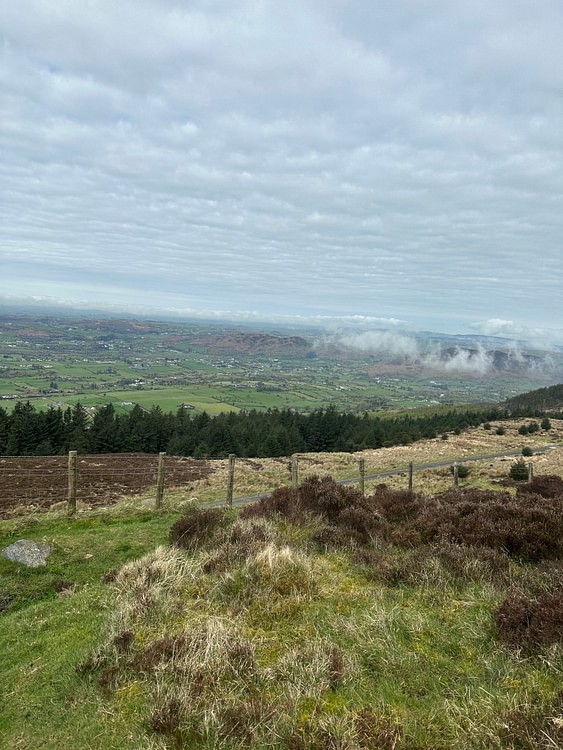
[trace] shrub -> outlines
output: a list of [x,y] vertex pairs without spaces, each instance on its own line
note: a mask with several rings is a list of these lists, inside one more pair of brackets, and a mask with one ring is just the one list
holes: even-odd
[[395,720],[391,720],[376,713],[369,707],[365,707],[360,711],[355,719],[355,723],[358,742],[358,747],[362,750],[368,750],[375,747],[379,750],[395,750],[402,733],[401,727]]
[[541,422],[541,429],[545,431],[549,431],[550,430],[552,426],[550,421],[549,418],[545,417]]
[[492,425],[488,422],[487,422],[483,424],[483,429],[489,431],[492,429],[491,426]]
[[496,434],[501,436],[506,434],[506,430],[505,427],[501,426],[498,426],[495,431],[495,435]]
[[553,644],[559,642],[563,642],[563,592],[542,594],[537,600],[531,600],[521,596],[513,595],[504,600],[497,608],[494,613],[494,619],[499,638],[510,646],[517,648],[532,649]]
[[[470,468],[463,464],[459,464],[457,467],[458,473],[458,479],[464,479],[468,477],[470,473]],[[450,468],[450,472],[453,476],[455,471],[453,464]]]
[[533,449],[528,446],[524,446],[521,452],[523,457],[529,457],[533,455]]
[[369,506],[374,513],[388,523],[394,523],[406,521],[418,517],[425,504],[424,498],[419,494],[405,490],[395,490],[390,488],[384,484],[380,484],[375,488],[375,492],[367,499]]
[[446,540],[456,544],[491,547],[523,560],[534,561],[545,559],[557,559],[563,555],[563,518],[561,512],[561,502],[556,499],[550,501],[531,494],[523,494],[514,498],[505,493],[472,489],[445,493],[433,502],[428,502],[417,518],[394,532],[394,540],[399,544],[404,543],[405,531],[407,543],[418,535],[418,543],[428,543]]
[[527,481],[529,478],[529,469],[527,463],[521,458],[512,464],[510,468],[509,473],[510,478],[516,481]]
[[216,530],[224,524],[226,516],[225,511],[217,509],[198,509],[176,521],[170,529],[169,538],[170,545],[189,550],[193,550],[212,537]]
[[528,429],[528,425],[524,424],[518,428],[518,434],[523,435],[527,435],[529,431]]
[[260,519],[250,519],[248,520],[240,520],[233,524],[224,543],[214,552],[210,556],[203,565],[203,572],[208,573],[226,572],[232,565],[242,562],[248,557],[256,553],[275,540],[275,533],[267,521]]
[[371,536],[376,533],[381,525],[380,520],[370,509],[370,503],[356,488],[339,485],[329,477],[313,477],[306,480],[295,490],[288,488],[278,488],[270,495],[262,498],[256,503],[243,509],[240,514],[241,518],[263,517],[267,518],[284,517],[295,523],[301,522],[315,515],[320,516],[327,525],[344,529],[348,538],[367,542]]
[[517,488],[517,495],[524,493],[528,494],[533,493],[545,498],[563,498],[563,479],[557,475],[538,475],[533,478],[531,482]]

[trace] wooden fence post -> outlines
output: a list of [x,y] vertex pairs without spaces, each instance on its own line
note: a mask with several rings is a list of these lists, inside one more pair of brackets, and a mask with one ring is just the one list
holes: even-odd
[[298,454],[293,454],[291,458],[291,484],[293,489],[296,489],[298,485]]
[[73,515],[76,511],[77,476],[77,451],[71,450],[68,454],[68,484],[67,507],[67,511],[69,515]]
[[234,475],[235,469],[235,464],[236,454],[229,454],[228,461],[228,473],[227,486],[226,505],[232,508],[233,502]]
[[359,489],[363,497],[365,494],[365,459],[360,457],[359,462]]
[[408,466],[408,491],[412,493],[413,487],[413,464],[411,461]]
[[459,470],[458,463],[454,461],[453,468],[453,483],[455,488],[459,488]]
[[534,470],[533,463],[530,461],[528,464],[528,481],[530,484],[533,480],[533,476]]
[[160,452],[158,459],[157,478],[155,508],[161,508],[163,503],[165,480],[165,460],[166,452]]

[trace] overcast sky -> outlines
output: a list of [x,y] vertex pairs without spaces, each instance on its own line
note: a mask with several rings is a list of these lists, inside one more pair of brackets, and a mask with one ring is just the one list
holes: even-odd
[[402,321],[411,328],[521,335],[529,330],[563,340],[563,1],[551,0],[98,0],[0,0],[0,295],[4,299],[35,297],[136,310],[159,307],[203,314],[219,311],[259,316],[361,316]]

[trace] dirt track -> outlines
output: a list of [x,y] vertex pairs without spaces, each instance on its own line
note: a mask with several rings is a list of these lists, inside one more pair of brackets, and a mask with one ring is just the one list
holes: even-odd
[[[140,495],[155,486],[158,457],[153,454],[123,454],[78,455],[77,501],[90,506],[108,505],[125,496]],[[67,470],[68,456],[52,457],[32,457],[0,458],[0,518],[12,514],[15,510],[24,511],[46,509],[66,500],[68,477]],[[171,487],[188,487],[194,481],[207,477],[213,471],[209,463],[189,458],[166,457],[166,486]]]

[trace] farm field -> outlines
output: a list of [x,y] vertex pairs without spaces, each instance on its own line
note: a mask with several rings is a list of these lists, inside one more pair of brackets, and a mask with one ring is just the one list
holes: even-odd
[[307,332],[298,338],[280,330],[273,335],[238,332],[218,325],[19,316],[0,315],[0,399],[4,408],[10,409],[18,401],[31,399],[37,408],[72,405],[78,401],[88,407],[112,402],[118,412],[128,411],[136,403],[148,409],[155,405],[166,411],[175,411],[180,405],[214,414],[245,409],[294,408],[304,412],[332,404],[345,411],[407,410],[465,404],[499,403],[509,396],[555,381],[554,373],[539,379],[528,374],[508,372],[488,377],[470,376],[446,370],[436,373],[422,373],[409,365],[389,364],[382,354],[345,353],[319,346],[319,332]]

